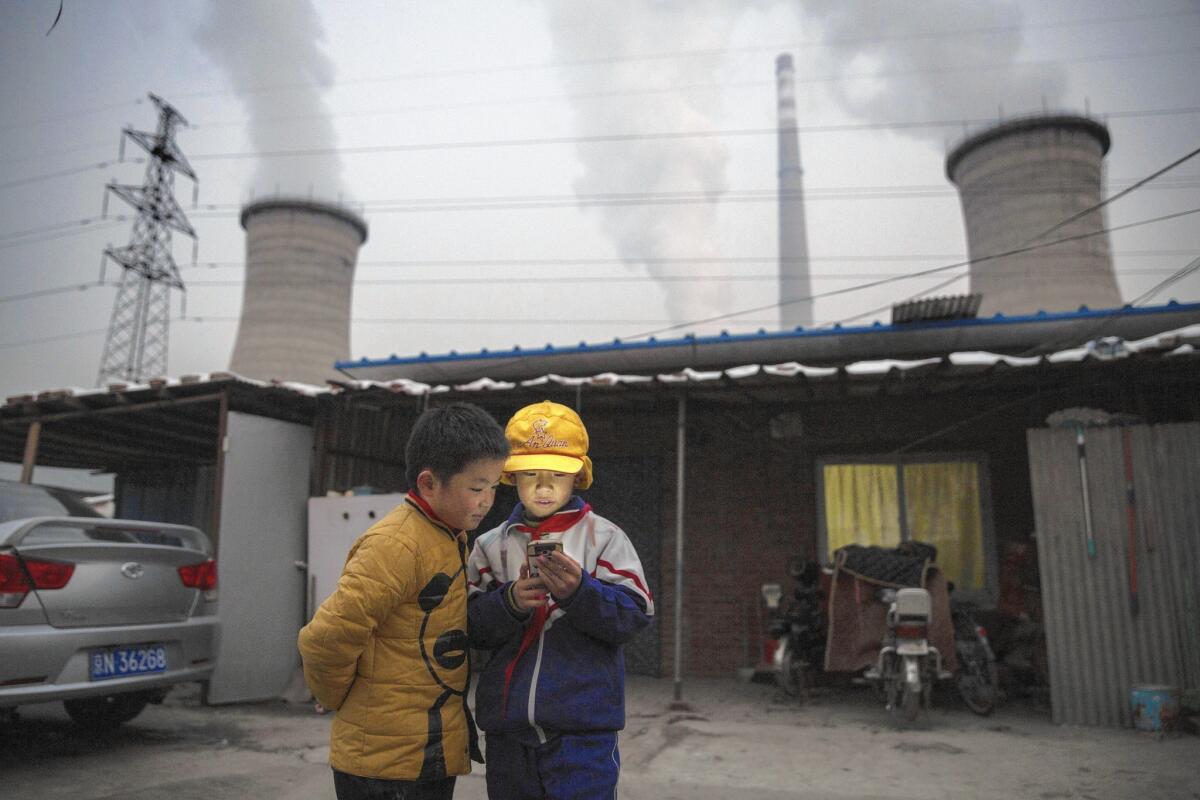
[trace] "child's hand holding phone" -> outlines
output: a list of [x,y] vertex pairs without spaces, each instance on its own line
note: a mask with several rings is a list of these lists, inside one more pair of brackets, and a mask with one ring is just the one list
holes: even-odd
[[582,579],[582,570],[579,564],[562,550],[561,543],[557,541],[558,547],[536,556],[537,575],[545,587],[556,599],[563,600],[572,596],[578,588]]
[[510,597],[511,603],[519,612],[529,612],[546,603],[546,587],[540,577],[531,577],[528,564],[522,564],[518,578],[510,589]]

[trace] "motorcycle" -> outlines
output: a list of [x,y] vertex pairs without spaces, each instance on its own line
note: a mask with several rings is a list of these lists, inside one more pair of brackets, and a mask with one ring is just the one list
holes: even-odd
[[826,635],[820,588],[820,566],[815,562],[796,559],[789,564],[789,572],[795,583],[790,601],[781,612],[777,599],[772,607],[773,612],[768,622],[767,631],[773,642],[771,662],[777,685],[789,696],[796,697],[810,681],[810,675],[823,664]]
[[929,708],[933,684],[938,678],[943,677],[941,653],[928,643],[928,631],[931,614],[931,600],[928,590],[921,588],[879,589],[879,599],[887,605],[886,630],[876,665],[864,672],[864,677],[876,682],[884,695],[889,712],[898,723],[907,724],[915,720],[922,706]]
[[[955,687],[966,705],[972,712],[981,716],[990,715],[995,709],[1000,697],[998,674],[995,657],[989,642],[986,629],[977,623],[973,615],[973,608],[968,602],[958,600],[951,594],[951,614],[954,630],[958,670],[954,676]],[[949,587],[953,592],[953,583]]]

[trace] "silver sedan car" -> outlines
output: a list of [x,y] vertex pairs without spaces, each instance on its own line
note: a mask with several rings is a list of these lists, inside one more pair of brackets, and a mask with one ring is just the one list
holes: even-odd
[[[69,715],[78,723],[99,728],[117,726],[135,717],[148,703],[160,701],[171,684],[206,680],[213,670],[217,641],[216,567],[208,537],[193,527],[94,517],[40,516],[0,521],[0,720],[21,704],[62,701]],[[44,488],[6,483],[5,492],[21,494],[24,507],[38,506],[34,494]]]

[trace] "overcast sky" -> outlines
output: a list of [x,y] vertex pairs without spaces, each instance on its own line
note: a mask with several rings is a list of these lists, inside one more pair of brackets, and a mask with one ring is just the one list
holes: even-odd
[[[244,241],[236,211],[248,198],[280,192],[361,204],[371,230],[356,272],[352,357],[610,340],[776,301],[776,254],[774,57],[793,53],[815,292],[961,260],[966,251],[959,201],[944,176],[945,150],[982,121],[1045,109],[1087,110],[1108,123],[1114,139],[1106,170],[1112,192],[1200,146],[1200,3],[1190,0],[1150,1],[682,0],[343,2],[66,1],[57,26],[58,0],[0,0],[0,386],[6,396],[22,391],[94,384],[115,292],[110,286],[10,300],[13,296],[96,282],[104,245],[128,242],[129,222],[98,223],[105,182],[141,183],[144,165],[114,163],[121,127],[153,130],[157,117],[145,93],[164,96],[192,123],[177,138],[199,175],[199,207],[193,210],[191,182],[180,178],[177,194],[199,232],[199,266],[191,267],[191,242],[177,236],[175,252],[187,285],[187,319],[171,322],[169,373],[208,372],[227,368],[240,307]],[[1112,241],[1122,294],[1132,299],[1200,254],[1200,215],[1116,233]],[[1114,226],[1200,206],[1200,157],[1107,209]],[[933,285],[925,278],[816,301],[818,323],[850,318]],[[776,329],[777,311],[762,311],[680,331]],[[1200,278],[1193,277],[1157,297],[1200,300]],[[704,132],[697,137],[579,141],[587,136]],[[322,155],[256,157],[296,149],[323,150]],[[942,291],[966,292],[965,279]],[[126,212],[114,197],[109,214]]]

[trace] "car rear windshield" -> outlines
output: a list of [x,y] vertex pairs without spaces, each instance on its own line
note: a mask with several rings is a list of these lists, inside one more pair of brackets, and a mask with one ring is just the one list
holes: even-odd
[[[104,517],[89,506],[68,492],[49,487],[0,480],[0,522],[37,517],[85,517],[91,519]],[[178,536],[151,530],[129,530],[116,523],[91,529],[66,524],[39,526],[23,539],[27,543],[79,543],[91,541],[104,541],[182,546],[183,542]]]
[[95,518],[101,516],[85,503],[71,496],[67,493],[40,486],[9,481],[0,481],[0,522],[39,516],[79,516]]
[[154,530],[130,529],[117,523],[96,527],[87,527],[65,523],[38,525],[22,539],[24,544],[58,544],[103,541],[107,542],[153,544],[180,547],[185,544],[179,536]]

